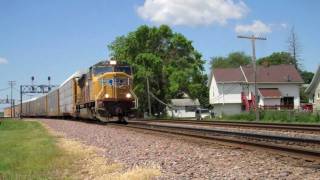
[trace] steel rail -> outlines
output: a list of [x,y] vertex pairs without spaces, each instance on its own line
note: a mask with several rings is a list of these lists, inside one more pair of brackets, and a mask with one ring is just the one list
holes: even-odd
[[246,122],[226,121],[206,121],[186,120],[168,120],[164,119],[160,120],[156,120],[152,119],[153,120],[148,120],[144,119],[146,120],[139,120],[129,121],[132,122],[138,121],[145,122],[159,122],[164,123],[162,122],[169,123],[180,123],[193,124],[206,125],[210,125],[215,126],[213,125],[223,126],[244,127],[257,128],[274,129],[291,130],[308,131],[315,132],[319,132],[320,134],[320,125],[302,124],[294,124],[274,123],[270,123],[250,122]]
[[[313,160],[320,160],[320,151],[313,150],[296,147],[292,147],[284,145],[274,144],[269,142],[263,143],[254,141],[261,140],[272,140],[277,141],[305,143],[320,144],[320,140],[303,138],[280,136],[267,135],[247,133],[229,131],[215,130],[200,128],[183,127],[167,125],[163,125],[146,123],[132,122],[124,126],[127,127],[141,129],[167,133],[186,136],[217,141],[230,143],[234,144],[245,145],[272,150],[283,152],[287,154],[292,154],[300,157],[303,156]],[[257,140],[252,140],[244,139],[242,138],[257,138]],[[225,135],[232,135],[228,136]]]
[[[179,130],[198,131],[204,132],[207,133],[216,133],[226,135],[232,135],[246,137],[250,137],[264,139],[275,140],[288,141],[292,142],[309,143],[320,144],[320,140],[316,139],[302,138],[293,137],[283,136],[270,135],[264,134],[251,133],[243,132],[239,132],[223,130],[219,130],[206,128],[204,128],[186,127],[166,125],[152,124],[147,124],[147,125],[165,128],[173,128]],[[136,122],[131,122],[130,124],[146,125],[146,123]]]

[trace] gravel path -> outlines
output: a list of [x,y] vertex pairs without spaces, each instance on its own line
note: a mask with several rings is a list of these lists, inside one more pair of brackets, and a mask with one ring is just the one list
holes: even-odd
[[129,168],[137,165],[152,164],[156,164],[161,167],[162,175],[159,179],[320,179],[320,164],[278,155],[270,154],[266,152],[236,148],[195,140],[188,138],[158,133],[132,130],[117,127],[110,125],[100,125],[88,123],[62,120],[50,120],[44,119],[43,122],[56,131],[64,133],[68,138],[77,139],[87,144],[99,147],[105,150],[103,156],[116,162],[124,163]]

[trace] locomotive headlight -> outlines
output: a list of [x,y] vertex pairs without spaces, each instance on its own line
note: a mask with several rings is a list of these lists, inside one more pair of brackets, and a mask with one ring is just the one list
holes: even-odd
[[105,98],[109,98],[109,94],[105,94]]
[[127,93],[126,96],[126,98],[131,98],[133,96],[129,93]]

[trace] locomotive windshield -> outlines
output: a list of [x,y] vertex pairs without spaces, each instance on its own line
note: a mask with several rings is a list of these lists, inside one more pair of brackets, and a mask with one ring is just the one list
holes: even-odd
[[129,66],[94,66],[93,69],[93,73],[96,75],[102,74],[110,72],[123,72],[129,75],[131,75],[132,74],[131,69],[131,67]]
[[95,68],[94,66],[93,72],[96,76],[97,75],[109,72],[113,72],[113,67],[109,66],[96,66]]
[[123,72],[129,75],[131,75],[131,68],[128,66],[115,66],[115,72]]

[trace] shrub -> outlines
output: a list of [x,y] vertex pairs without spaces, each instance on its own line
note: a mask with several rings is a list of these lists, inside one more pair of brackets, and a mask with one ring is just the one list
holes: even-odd
[[[260,119],[261,121],[270,122],[274,122],[295,123],[320,123],[320,114],[318,113],[314,114],[309,112],[299,112],[291,110],[286,111],[270,110],[262,110],[264,111],[260,111]],[[232,115],[227,115],[223,116],[224,121],[225,120],[234,120],[249,121],[253,121],[256,119],[254,110],[250,112],[246,112],[238,114]]]

